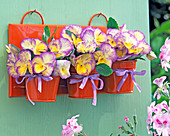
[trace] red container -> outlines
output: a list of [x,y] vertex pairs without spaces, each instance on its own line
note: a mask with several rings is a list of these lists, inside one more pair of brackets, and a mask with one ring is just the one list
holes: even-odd
[[27,99],[28,101],[28,94],[29,96],[32,101],[45,102],[54,102],[56,101],[56,97],[58,89],[59,82],[60,78],[59,76],[55,77],[53,75],[53,80],[50,81],[46,81],[42,79],[41,82],[42,80],[42,90],[41,94],[38,90],[38,81],[37,77],[34,78],[27,83],[27,92],[26,90]]
[[[69,97],[69,98],[82,99],[90,99],[94,98],[93,89],[92,84],[90,79],[89,78],[84,88],[82,89],[79,88],[79,86],[80,86],[82,82],[77,83],[73,84],[69,84],[71,78],[72,79],[76,79],[71,77],[67,80],[68,91]],[[72,76],[74,74],[79,75],[75,72],[77,71],[73,68],[75,67],[71,67],[70,72]],[[96,70],[97,69],[93,70],[90,74],[90,75],[97,74],[98,74]],[[94,80],[94,82],[96,86],[97,87],[98,87],[99,81],[98,80]]]
[[[120,89],[118,93],[117,87],[123,76],[117,76],[115,72],[113,72],[113,74],[107,77],[103,77],[103,76],[101,77],[104,82],[104,86],[103,91],[104,91],[111,94],[117,94],[132,93],[133,91],[134,84],[133,82],[130,74],[128,74],[128,76]],[[112,68],[115,69],[119,69],[134,70],[136,67],[136,60],[129,60],[127,61],[117,61],[113,63]]]

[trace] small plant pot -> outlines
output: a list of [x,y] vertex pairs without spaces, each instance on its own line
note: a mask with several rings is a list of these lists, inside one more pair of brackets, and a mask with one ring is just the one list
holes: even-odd
[[[132,80],[131,76],[128,72],[128,76],[121,87],[119,91],[118,92],[117,88],[120,82],[123,77],[124,76],[117,76],[115,72],[112,72],[114,73],[107,77],[102,76],[101,78],[104,82],[104,86],[103,91],[104,91],[111,94],[120,94],[129,93],[133,93],[133,90],[134,84]],[[136,67],[136,60],[129,60],[127,61],[117,61],[113,63],[112,67],[113,69],[117,69],[134,70]]]
[[27,83],[27,92],[26,90],[27,99],[28,101],[28,95],[31,100],[31,101],[46,102],[54,102],[56,101],[56,97],[58,89],[59,82],[60,78],[59,76],[55,77],[53,75],[53,79],[50,81],[46,81],[42,79],[41,78],[42,84],[41,88],[42,88],[41,94],[38,89],[38,78],[36,77],[31,80]]
[[[69,98],[80,99],[92,99],[94,98],[94,94],[91,80],[89,78],[88,81],[86,83],[85,87],[83,89],[79,88],[81,84],[81,82],[72,84],[70,84],[70,80],[73,79],[77,79],[75,78],[69,77],[71,78],[67,79],[67,83],[68,89]],[[75,72],[77,71],[73,68],[75,67],[71,67],[70,71],[71,75],[79,75]],[[96,70],[97,69],[93,70],[90,74],[90,75],[97,74],[98,74]],[[96,86],[97,88],[99,83],[99,81],[98,80],[94,80],[94,82]],[[78,78],[77,80],[79,80]]]

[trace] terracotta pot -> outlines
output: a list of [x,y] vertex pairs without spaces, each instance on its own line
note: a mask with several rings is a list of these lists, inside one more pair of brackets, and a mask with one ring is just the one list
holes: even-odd
[[[73,84],[69,84],[71,78],[72,79],[76,79],[71,77],[68,80],[67,78],[67,82],[68,90],[69,98],[82,99],[90,99],[94,98],[93,89],[92,84],[90,79],[89,78],[84,88],[82,89],[79,88],[79,86],[80,86],[82,82],[77,83]],[[76,71],[73,66],[72,68],[71,66],[70,71],[71,75],[75,75],[73,74],[79,75],[76,72]],[[97,74],[98,74],[96,70],[97,69],[93,70],[90,74],[90,75]],[[98,87],[99,81],[98,80],[94,80],[94,82],[96,86],[97,87]]]
[[56,97],[58,89],[59,82],[60,78],[59,76],[55,77],[53,75],[53,80],[49,81],[44,81],[46,80],[41,79],[42,83],[42,90],[41,94],[38,90],[38,80],[37,78],[38,77],[34,78],[27,83],[27,92],[26,90],[27,99],[28,101],[28,94],[29,96],[32,101],[45,102],[52,102],[56,101]]
[[[123,76],[117,76],[115,72],[113,72],[113,74],[107,77],[101,76],[103,77],[101,77],[104,82],[104,86],[103,91],[108,92],[106,93],[117,94],[132,93],[133,91],[134,84],[130,75],[129,73],[128,76],[124,83],[123,84],[119,91],[118,92],[117,87]],[[113,63],[112,68],[115,69],[119,69],[134,70],[136,67],[136,60],[129,60],[127,61],[117,61]]]

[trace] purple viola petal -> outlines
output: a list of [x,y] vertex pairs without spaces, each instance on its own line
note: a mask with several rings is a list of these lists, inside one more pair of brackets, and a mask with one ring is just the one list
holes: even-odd
[[8,74],[13,77],[16,78],[20,77],[19,76],[16,72],[14,68],[14,66],[10,66],[12,67],[8,67]]
[[67,30],[74,33],[76,36],[80,37],[80,35],[82,31],[82,27],[78,25],[69,25],[64,28],[63,29],[61,32],[61,37],[63,37],[63,34],[67,34],[66,31]]
[[9,53],[7,57],[7,60],[13,62],[15,62],[17,60],[17,56],[16,58],[15,55],[11,53]]
[[25,50],[21,51],[18,55],[18,59],[19,59],[25,62],[26,64],[27,62],[27,61],[31,60],[31,52],[27,50]]
[[41,56],[44,63],[44,64],[49,63],[53,64],[56,58],[55,54],[52,52],[45,52],[40,55]]
[[133,30],[135,37],[138,38],[136,39],[140,41],[145,39],[145,35],[140,31],[138,30],[135,30],[134,32]]
[[64,56],[62,57],[68,56],[74,48],[74,47],[68,39],[64,38],[60,38],[59,41],[59,43],[61,46],[59,53],[63,54]]
[[107,34],[109,34],[113,36],[113,38],[116,34],[120,33],[120,30],[116,29],[112,29],[111,28],[107,29],[106,35]]
[[90,26],[86,27],[85,27],[81,33],[81,35],[80,33],[81,40],[83,36],[86,31],[89,30],[94,31],[96,29],[94,27]]
[[84,33],[83,37],[82,35],[82,40],[86,42],[93,42],[94,38],[95,39],[94,35],[94,31],[90,30],[86,30]]
[[123,32],[127,31],[126,28],[126,24],[124,24],[118,29]]
[[[48,47],[51,51],[52,50],[53,46],[61,46],[59,44],[59,40],[55,40],[51,41],[48,45]],[[60,48],[62,47],[58,47]]]
[[52,74],[53,70],[53,64],[49,63],[46,63],[45,66],[46,66],[46,70],[42,72],[42,75],[45,76],[50,76]]
[[149,44],[145,42],[147,41],[144,40],[142,42],[141,40],[138,44],[138,48],[143,48],[143,50],[141,52],[142,55],[148,54],[151,50],[151,48]]
[[24,39],[21,43],[21,48],[24,49],[28,49],[33,50],[36,44],[36,41],[34,39],[30,38],[28,38]]
[[105,58],[109,58],[113,61],[115,61],[117,57],[117,54],[115,48],[111,46],[111,45],[107,43],[103,43],[101,46],[101,51],[103,51],[104,55]]
[[40,72],[35,69],[35,65],[39,64],[38,63],[34,63],[32,67],[34,72],[38,74],[43,72],[48,68],[46,68],[41,71]]

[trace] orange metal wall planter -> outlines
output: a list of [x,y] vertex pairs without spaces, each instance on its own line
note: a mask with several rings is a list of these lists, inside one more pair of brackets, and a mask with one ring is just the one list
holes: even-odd
[[[92,84],[90,80],[89,78],[84,88],[82,89],[80,88],[81,82],[73,84],[68,83],[70,82],[70,79],[76,79],[72,77],[71,76],[68,80],[67,84],[68,86],[68,90],[69,98],[82,99],[90,99],[94,98],[94,96]],[[70,75],[75,75],[77,74],[74,68],[75,67],[71,67],[70,73],[72,74]],[[94,80],[95,85],[98,87],[99,82],[98,80]],[[95,70],[93,70],[90,75],[97,74],[97,71]],[[97,94],[97,89],[96,92]]]
[[50,81],[40,80],[42,81],[41,88],[42,88],[41,92],[39,92],[38,87],[38,77],[34,78],[27,83],[27,88],[26,93],[27,99],[30,99],[31,101],[46,102],[52,102],[56,101],[56,97],[58,89],[59,81],[60,77],[54,77],[53,75],[53,79]]
[[[115,72],[113,72],[113,74],[107,77],[100,77],[102,78],[104,82],[104,86],[103,91],[107,92],[108,93],[115,94],[132,93],[133,91],[134,84],[130,75],[129,73],[128,76],[122,86],[118,92],[117,88],[120,82],[123,77],[124,76],[117,76]],[[136,67],[136,60],[129,60],[127,61],[117,61],[113,63],[112,68],[115,69],[119,69],[134,70]]]
[[[39,12],[35,11],[28,11],[23,17],[21,21],[21,24],[9,24],[8,29],[9,40],[9,44],[13,44],[19,48],[21,48],[21,41],[26,38],[37,38],[42,39],[43,31],[44,31],[44,27],[47,26],[45,23],[44,25],[44,20],[42,16]],[[22,97],[26,96],[26,87],[24,81],[22,84],[18,84],[16,83],[14,78],[10,76],[9,77],[9,97]],[[42,21],[42,24],[23,24],[25,16],[31,12],[34,12],[41,16]],[[64,80],[60,79],[57,95],[64,95],[68,94],[67,85],[67,80]],[[48,25],[49,27],[52,34],[54,32],[56,27],[57,27],[57,30],[54,36],[55,40],[56,39],[60,38],[60,34],[62,30],[66,25]],[[93,26],[100,28],[100,30],[106,33],[107,29],[107,27],[105,26]],[[96,14],[91,18],[100,14],[103,16],[104,16],[103,14],[99,13],[97,14]],[[89,23],[90,26],[91,24],[92,19],[91,19]],[[88,27],[86,26],[80,26],[83,28]]]

